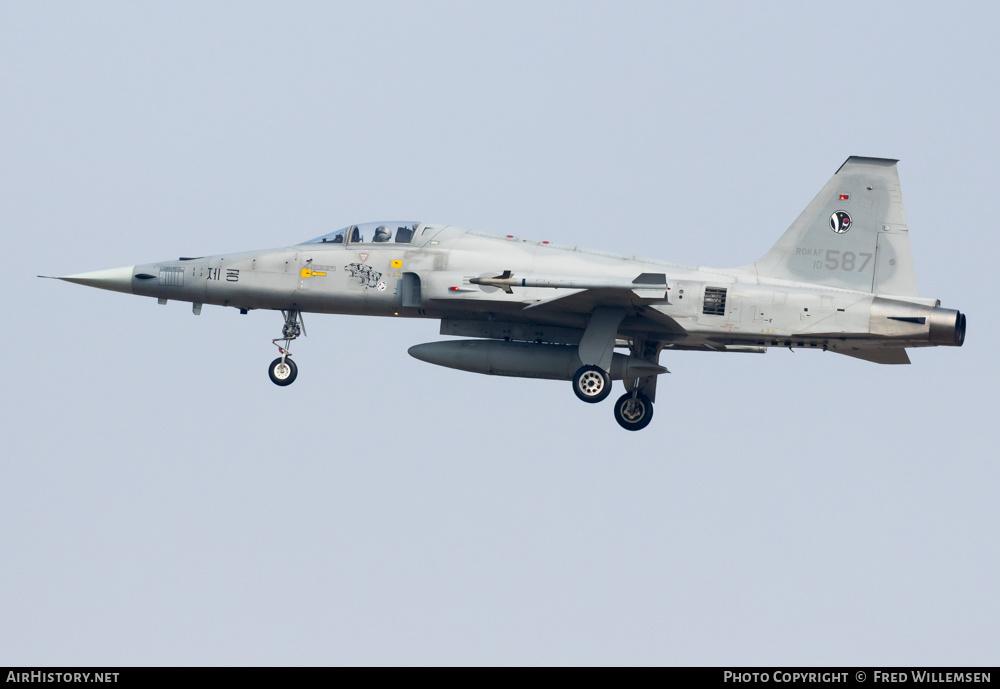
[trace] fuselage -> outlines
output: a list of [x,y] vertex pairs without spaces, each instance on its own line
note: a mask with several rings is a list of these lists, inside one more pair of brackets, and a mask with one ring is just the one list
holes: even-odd
[[281,248],[177,260],[134,266],[131,279],[132,294],[243,309],[294,309],[304,312],[441,319],[460,335],[462,321],[585,329],[591,309],[586,301],[577,308],[570,297],[586,290],[569,287],[514,287],[509,294],[500,288],[471,284],[469,279],[511,273],[515,278],[539,276],[572,280],[616,279],[628,282],[640,274],[664,274],[668,288],[663,299],[643,299],[631,294],[619,333],[624,338],[638,336],[662,342],[665,347],[749,351],[770,346],[828,348],[845,353],[852,347],[910,347],[961,343],[964,329],[959,312],[940,308],[937,300],[884,295],[764,278],[745,268],[723,269],[686,266],[509,237],[496,237],[454,227],[419,223],[414,237],[408,243],[363,241],[313,242]]
[[764,353],[769,347],[816,348],[882,364],[908,364],[907,347],[962,346],[966,330],[965,315],[917,295],[916,277],[895,160],[850,156],[773,246],[754,263],[726,270],[675,264],[418,222],[387,222],[353,225],[301,244],[269,250],[182,259],[59,278],[72,282],[157,298],[191,302],[197,314],[204,303],[249,310],[281,310],[284,321],[280,337],[273,340],[281,355],[269,366],[269,377],[279,387],[293,383],[298,371],[288,347],[301,333],[303,312],[438,319],[442,334],[466,338],[415,345],[407,351],[422,361],[478,373],[571,381],[575,395],[588,404],[606,400],[614,380],[622,380],[626,392],[613,404],[616,421],[627,430],[645,429],[652,417],[657,378],[668,370],[658,362],[663,349]]

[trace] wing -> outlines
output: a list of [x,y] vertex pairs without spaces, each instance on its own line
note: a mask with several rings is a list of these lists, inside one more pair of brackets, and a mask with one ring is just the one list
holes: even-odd
[[664,304],[669,303],[666,298],[655,297],[651,299],[642,296],[629,284],[620,288],[608,287],[582,289],[568,294],[564,294],[540,301],[525,307],[524,311],[530,311],[535,315],[541,315],[548,311],[556,311],[586,314],[591,313],[600,306],[623,307],[628,316],[651,321],[656,330],[680,334],[686,333],[685,329],[671,317],[652,307],[656,304]]

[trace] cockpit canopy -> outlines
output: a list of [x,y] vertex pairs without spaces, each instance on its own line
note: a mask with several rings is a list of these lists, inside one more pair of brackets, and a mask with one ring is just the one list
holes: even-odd
[[411,243],[422,223],[413,221],[382,221],[354,225],[329,233],[308,241],[303,244],[324,243],[341,244],[404,243]]

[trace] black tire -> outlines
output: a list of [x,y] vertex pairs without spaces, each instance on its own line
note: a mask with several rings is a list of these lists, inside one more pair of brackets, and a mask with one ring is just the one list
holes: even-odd
[[577,397],[586,403],[597,403],[602,401],[610,395],[612,384],[609,374],[598,366],[586,365],[576,371],[573,377],[573,390]]
[[271,362],[269,369],[269,376],[272,382],[279,386],[286,386],[291,384],[297,378],[297,367],[294,361],[289,357],[285,357],[284,362],[286,366],[282,367],[282,358],[280,357]]
[[616,401],[614,409],[614,416],[619,425],[626,430],[635,431],[643,429],[651,422],[653,415],[653,404],[646,395],[639,393],[633,403],[631,393],[627,393]]

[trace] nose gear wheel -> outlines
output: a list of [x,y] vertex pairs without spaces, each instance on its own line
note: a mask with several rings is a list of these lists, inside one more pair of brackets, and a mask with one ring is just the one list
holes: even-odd
[[295,363],[291,358],[284,357],[280,357],[272,361],[269,367],[269,377],[274,384],[281,386],[286,386],[291,384],[297,376],[297,367]]

